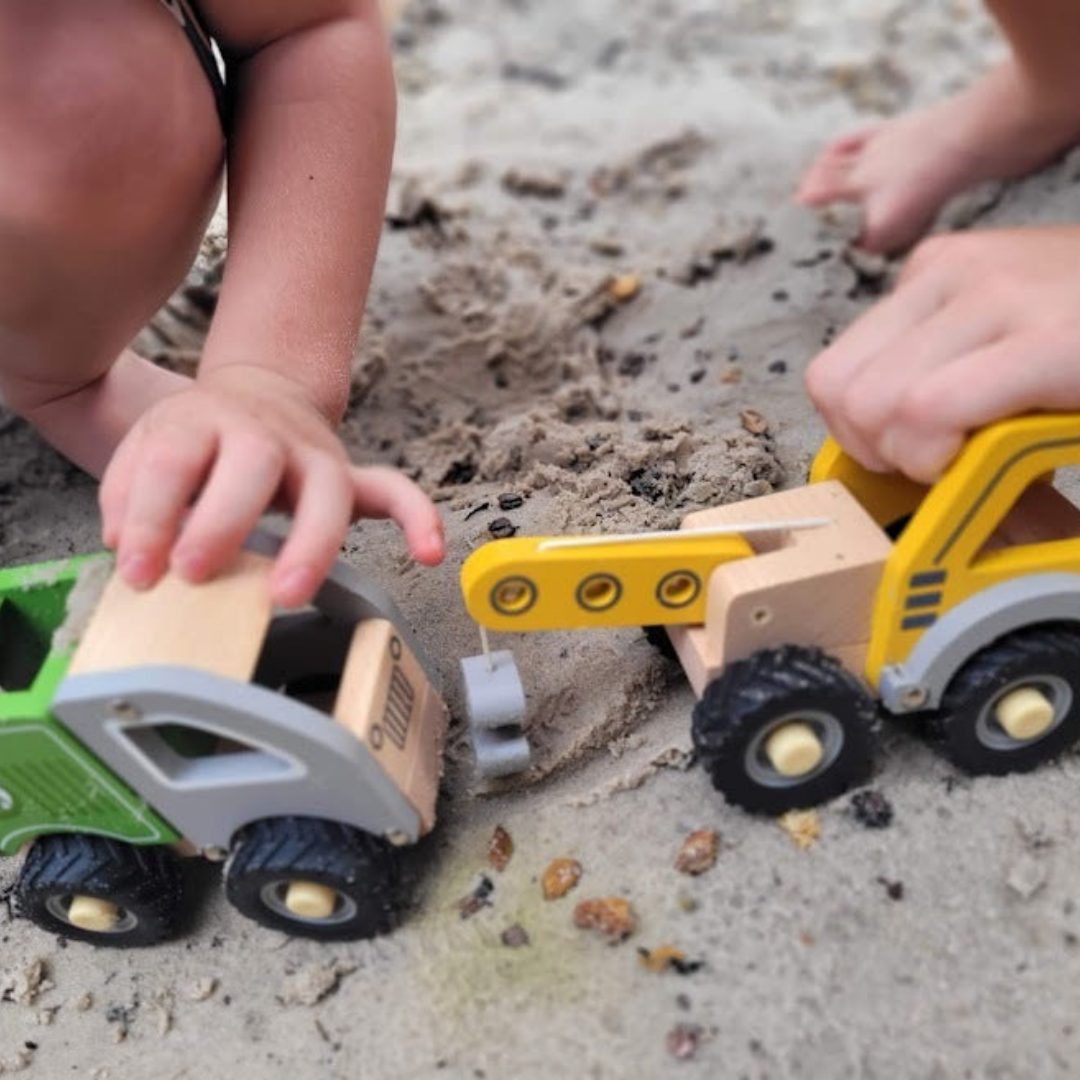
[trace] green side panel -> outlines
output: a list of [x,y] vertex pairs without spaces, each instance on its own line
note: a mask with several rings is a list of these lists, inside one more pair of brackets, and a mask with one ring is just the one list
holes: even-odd
[[53,649],[52,635],[65,619],[67,597],[87,556],[0,571],[0,853],[11,854],[39,834],[54,832],[90,832],[138,843],[170,843],[179,838],[174,830],[52,718],[49,712],[50,701],[70,662],[70,651]]

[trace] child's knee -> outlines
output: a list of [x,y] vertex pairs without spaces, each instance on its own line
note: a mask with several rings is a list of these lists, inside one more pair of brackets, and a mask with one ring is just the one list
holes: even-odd
[[84,0],[56,0],[43,6],[26,0],[0,5],[0,143],[4,148],[4,167],[0,172],[0,214],[29,231],[48,226],[80,233],[86,241],[100,233],[149,228],[184,191],[203,198],[215,182],[222,155],[222,139],[210,89],[182,32],[162,9],[146,0],[108,0],[87,5]]

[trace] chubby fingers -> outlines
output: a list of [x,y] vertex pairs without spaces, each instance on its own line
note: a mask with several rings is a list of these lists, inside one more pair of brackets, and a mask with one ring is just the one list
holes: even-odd
[[417,484],[398,471],[383,466],[353,467],[351,469],[357,517],[391,518],[403,530],[411,555],[424,565],[436,565],[443,560],[445,552],[444,532],[442,522],[432,501]]
[[[822,415],[829,429],[849,454],[871,469],[884,472],[890,465],[878,452],[875,423],[868,423],[863,411],[864,399],[863,388],[871,384],[896,357],[887,351],[901,342],[916,328],[933,317],[944,301],[939,284],[927,274],[903,285],[864,314],[829,346],[814,358],[805,373],[805,386],[809,396]],[[862,384],[857,397],[853,388]]]
[[270,584],[274,603],[290,608],[309,602],[332,566],[349,525],[358,517],[393,519],[403,531],[413,558],[427,565],[436,565],[444,555],[443,525],[433,504],[417,485],[402,474],[390,468],[352,466],[331,455],[313,451],[299,462],[298,474],[289,484],[298,490],[289,536],[277,557]]
[[192,583],[204,581],[223,569],[234,557],[273,499],[280,485],[287,463],[286,450],[278,439],[260,431],[239,429],[222,435],[212,470],[187,517],[170,557],[170,568]]
[[999,419],[1049,405],[1061,409],[1080,408],[1080,362],[1066,340],[1041,331],[1008,335],[967,352],[930,374],[906,410],[899,411],[882,433],[881,446],[894,466],[915,479],[927,482],[934,480],[957,452],[966,434]]
[[167,566],[171,548],[189,504],[199,490],[218,450],[216,430],[191,424],[182,429],[164,425],[152,431],[135,433],[124,441],[107,470],[99,493],[105,543],[116,550],[118,571],[123,579],[136,588],[148,587],[156,582]]

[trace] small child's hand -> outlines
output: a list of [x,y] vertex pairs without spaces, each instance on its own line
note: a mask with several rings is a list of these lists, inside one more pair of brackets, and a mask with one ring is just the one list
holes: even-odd
[[390,468],[353,466],[325,418],[289,378],[253,365],[219,366],[186,388],[160,401],[140,418],[117,450],[104,475],[100,492],[104,542],[117,552],[119,573],[133,586],[152,585],[168,566],[192,582],[207,579],[227,564],[261,516],[271,506],[292,512],[291,533],[277,558],[271,580],[272,600],[283,606],[300,606],[312,597],[331,566],[350,523],[360,517],[390,517],[403,529],[413,557],[431,566],[443,558],[442,526],[434,505],[412,481]]
[[936,478],[958,450],[967,434],[994,420],[1034,410],[1060,410],[1080,407],[1080,226],[987,231],[936,237],[921,244],[909,259],[892,294],[872,308],[811,363],[806,373],[807,390],[832,432],[846,450],[866,466],[877,471],[897,470],[926,483]]

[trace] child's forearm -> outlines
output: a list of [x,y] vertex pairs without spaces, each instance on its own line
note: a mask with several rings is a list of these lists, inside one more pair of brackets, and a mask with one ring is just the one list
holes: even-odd
[[392,156],[395,116],[393,79],[385,36],[376,18],[368,14],[340,16],[277,39],[236,63],[231,72],[235,106],[228,163],[230,245],[226,276],[202,363],[205,371],[232,364],[258,364],[296,381],[328,419],[337,422],[347,402],[351,359],[377,247]]
[[1060,97],[1062,108],[1075,116],[1077,87],[1080,83],[1080,71],[1076,65],[1077,45],[1080,40],[1080,6],[1073,0],[988,0],[987,5],[1007,37],[1019,68],[1042,97]]

